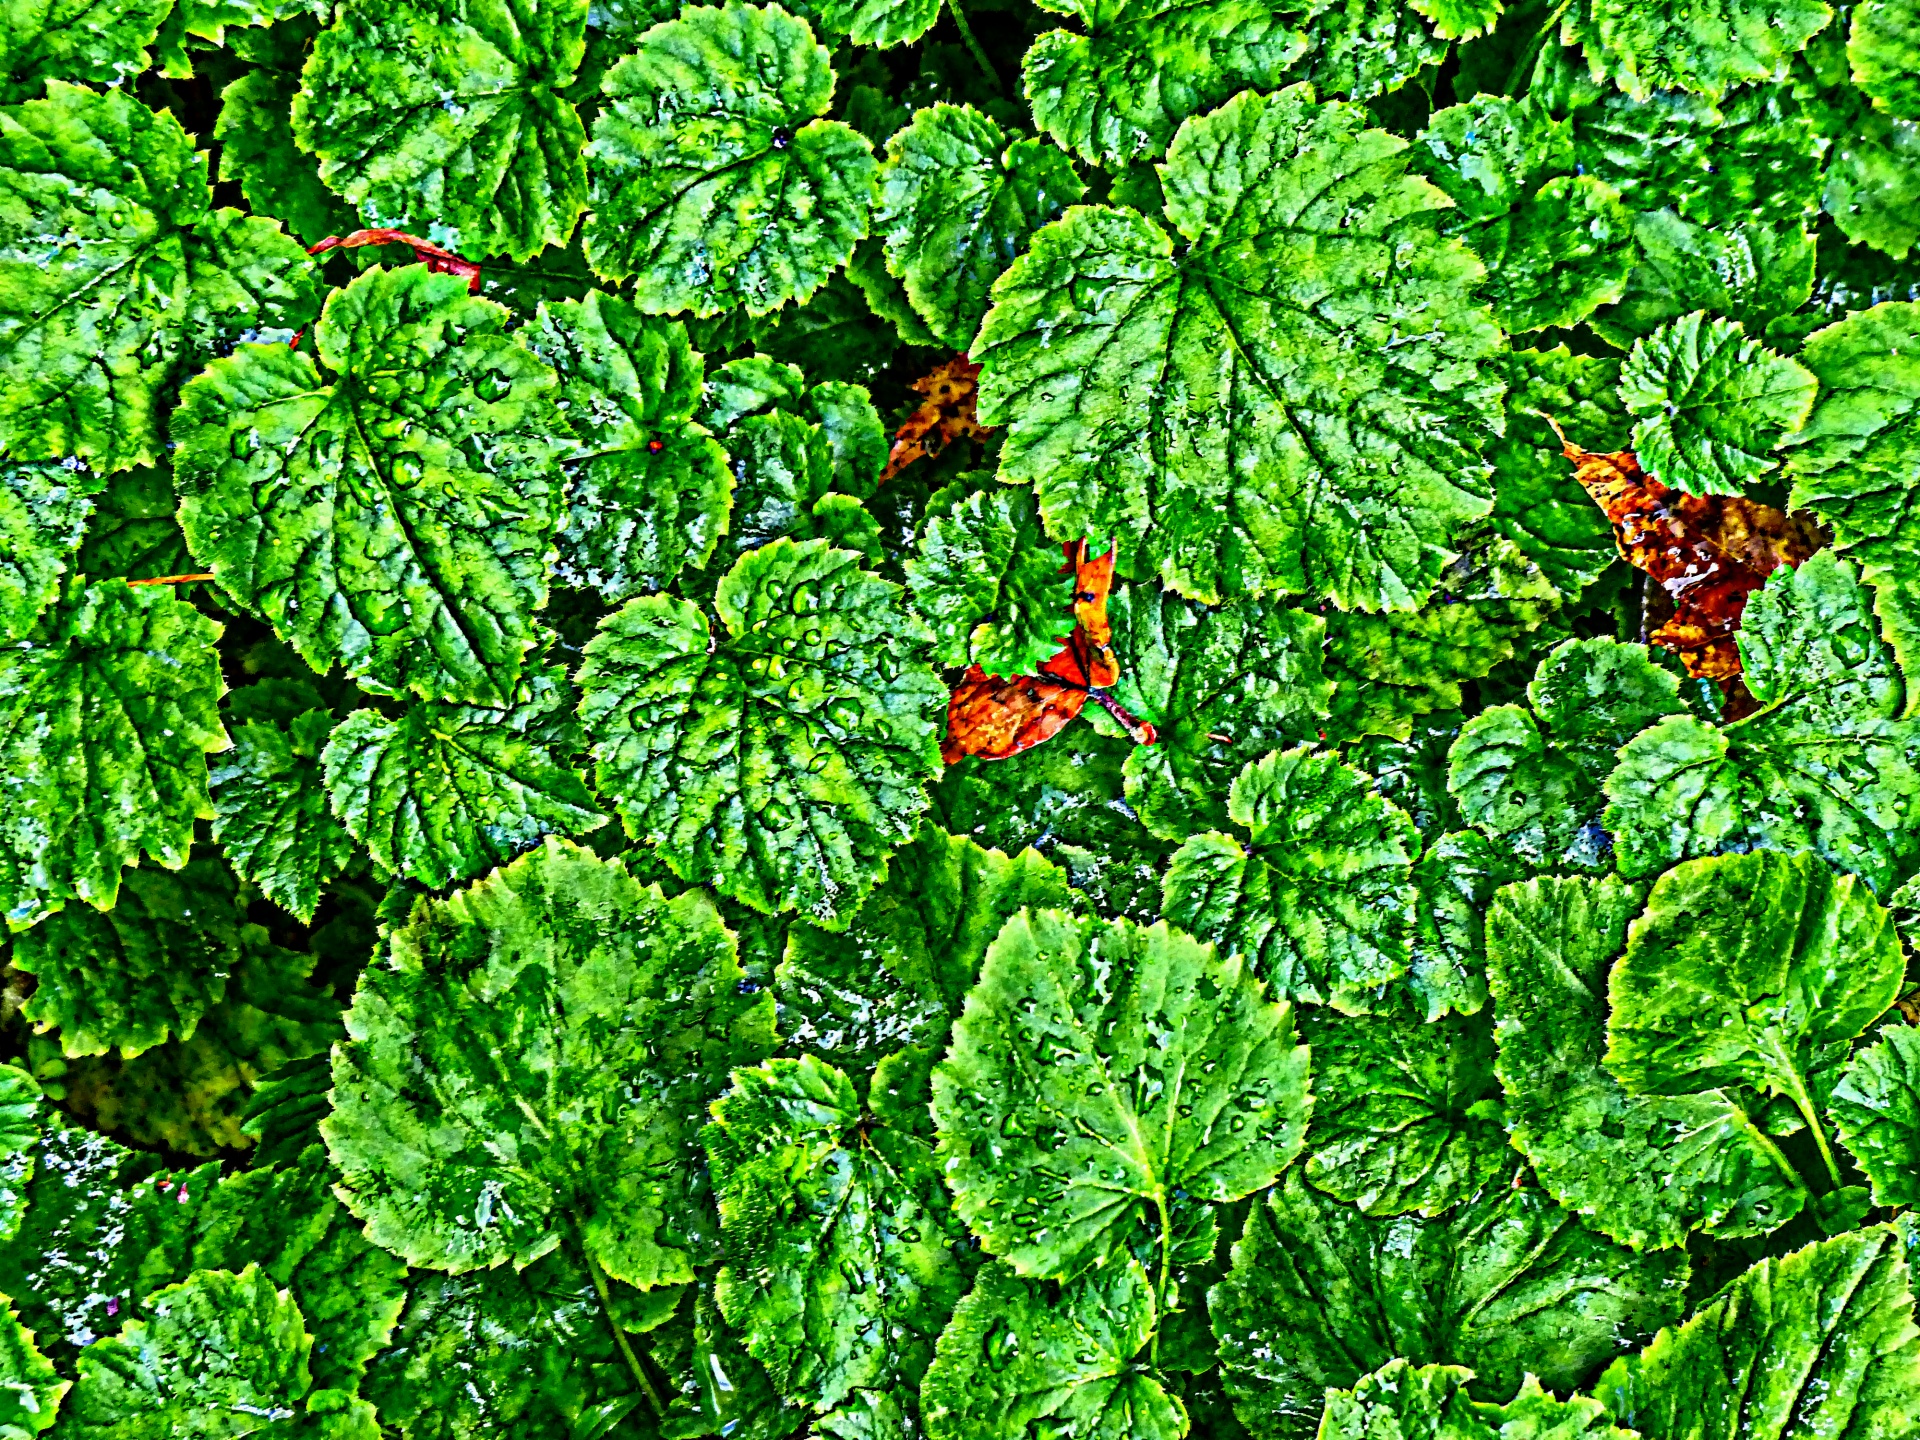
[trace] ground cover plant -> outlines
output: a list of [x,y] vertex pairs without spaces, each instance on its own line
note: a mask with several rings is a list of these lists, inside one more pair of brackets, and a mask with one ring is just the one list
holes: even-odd
[[315,1437],[331,1440],[788,1440],[1899,1440],[1920,1435],[1920,1346],[1911,1273],[1920,1178],[1920,541],[1920,11],[1911,0],[1179,0],[727,0],[5,0],[0,5],[0,1316],[0,1437]]

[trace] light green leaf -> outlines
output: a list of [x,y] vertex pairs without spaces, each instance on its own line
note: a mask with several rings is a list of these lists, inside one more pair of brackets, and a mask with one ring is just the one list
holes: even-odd
[[1904,1206],[1920,1201],[1920,1029],[1892,1023],[1883,1030],[1878,1043],[1857,1052],[1847,1064],[1827,1103],[1841,1140],[1872,1184],[1872,1198],[1875,1205]]
[[255,1265],[237,1273],[206,1269],[152,1296],[148,1318],[130,1321],[120,1334],[89,1346],[80,1354],[78,1380],[68,1401],[70,1433],[119,1440],[214,1440],[251,1434],[292,1418],[310,1385],[307,1358],[311,1343],[295,1299]]
[[702,891],[664,901],[657,887],[641,888],[619,865],[553,839],[445,902],[421,901],[410,924],[390,936],[391,961],[367,970],[347,1017],[350,1040],[334,1050],[334,1112],[321,1128],[341,1175],[340,1196],[368,1225],[368,1238],[417,1265],[457,1272],[510,1260],[525,1266],[573,1234],[607,1274],[644,1287],[683,1282],[712,1251],[698,1129],[732,1065],[757,1061],[771,1039],[771,1002],[741,995],[734,940]]
[[964,351],[970,344],[987,309],[989,286],[1027,245],[1033,232],[1083,196],[1086,188],[1066,155],[1043,139],[1009,140],[1000,126],[972,106],[942,103],[917,111],[911,124],[890,139],[876,190],[874,230],[885,237],[888,270],[904,282],[908,298],[942,344]]
[[691,417],[701,397],[702,363],[687,341],[684,326],[647,317],[619,298],[594,289],[583,300],[541,305],[534,326],[521,332],[522,342],[555,368],[560,380],[558,395],[579,443],[568,487],[555,576],[562,583],[593,588],[610,604],[662,588],[686,569],[705,566],[728,525],[734,487],[725,452]]
[[1757,1263],[1684,1324],[1661,1332],[1643,1351],[1614,1362],[1593,1389],[1617,1422],[1635,1428],[1645,1440],[1781,1440],[1802,1434],[1906,1440],[1920,1430],[1920,1330],[1912,1323],[1913,1298],[1901,1231],[1877,1225]]
[[1375,1220],[1312,1189],[1296,1171],[1251,1209],[1244,1237],[1233,1247],[1233,1269],[1208,1297],[1225,1380],[1239,1419],[1257,1439],[1313,1436],[1327,1387],[1347,1387],[1392,1359],[1466,1366],[1476,1373],[1471,1394],[1504,1399],[1513,1396],[1527,1371],[1555,1390],[1573,1389],[1603,1361],[1683,1312],[1689,1267],[1683,1254],[1640,1255],[1595,1234],[1539,1190],[1498,1185],[1441,1221],[1405,1215]]
[[982,974],[955,1026],[949,1055],[934,1072],[933,1111],[940,1132],[942,1169],[956,1196],[956,1209],[987,1249],[1027,1275],[1064,1278],[1098,1266],[1150,1215],[1164,1225],[1174,1192],[1219,1204],[1269,1186],[1300,1149],[1309,1109],[1307,1051],[1294,1043],[1291,1006],[1274,1002],[1241,963],[1165,926],[1077,919],[1045,909],[1015,916],[988,950]]
[[1435,838],[1413,867],[1412,877],[1416,890],[1416,910],[1407,985],[1423,1005],[1429,1023],[1451,1011],[1465,1016],[1479,1012],[1488,998],[1484,917],[1496,889],[1525,877],[1528,869],[1508,850],[1471,831],[1457,831]]
[[1056,30],[1040,35],[1022,60],[1023,88],[1038,127],[1061,146],[1093,164],[1113,167],[1162,155],[1183,120],[1210,109],[1242,89],[1277,89],[1288,69],[1309,48],[1306,36],[1268,5],[1241,0],[1208,0],[1185,6],[1161,0],[1123,0],[1116,4],[1056,0],[1046,7],[1080,20],[1085,33]]
[[1243,961],[1284,997],[1362,1014],[1381,987],[1407,971],[1414,894],[1408,878],[1419,835],[1406,814],[1373,792],[1367,777],[1328,754],[1304,748],[1271,754],[1245,768],[1233,784],[1228,814],[1249,833],[1246,842],[1216,831],[1190,838],[1169,863],[1164,912],[1171,921],[1219,944],[1222,953]]
[[1638,258],[1619,302],[1591,318],[1594,329],[1610,342],[1626,349],[1690,311],[1705,310],[1740,323],[1750,334],[1764,334],[1770,322],[1800,309],[1811,295],[1815,269],[1815,241],[1801,224],[1694,224],[1667,208],[1633,217]]
[[1684,713],[1677,677],[1652,661],[1645,645],[1625,645],[1604,638],[1564,641],[1542,659],[1526,692],[1532,708],[1515,705],[1492,706],[1466,722],[1449,755],[1449,789],[1466,821],[1507,845],[1534,867],[1601,865],[1606,856],[1593,835],[1603,803],[1601,788],[1622,746],[1662,716]]
[[584,129],[573,104],[561,94],[572,84],[583,54],[587,0],[567,0],[558,6],[488,6],[464,0],[403,0],[392,5],[344,7],[315,44],[292,108],[293,132],[301,148],[320,156],[322,180],[358,209],[364,224],[418,233],[474,258],[503,253],[523,262],[550,244],[565,244],[586,204]]
[[31,640],[0,649],[0,773],[8,776],[8,800],[0,819],[0,907],[11,923],[28,923],[70,898],[110,907],[119,888],[122,866],[137,863],[143,852],[163,868],[176,869],[186,862],[196,819],[211,818],[204,756],[227,746],[217,709],[223,686],[213,646],[221,628],[173,598],[169,587],[131,588],[117,580],[71,590],[42,617]]
[[61,1403],[71,1386],[35,1346],[35,1335],[19,1322],[6,1296],[0,1294],[0,1436],[10,1440],[25,1440],[50,1428],[57,1418]]
[[258,886],[263,894],[304,923],[310,922],[324,891],[357,854],[352,838],[331,811],[320,763],[322,750],[336,725],[330,712],[316,709],[298,715],[289,726],[255,722],[235,726],[232,747],[209,772],[210,793],[215,811],[213,834],[236,873]]
[[775,981],[784,1044],[856,1071],[906,1046],[927,1045],[937,1054],[978,975],[987,948],[1010,917],[1026,906],[1071,907],[1067,874],[1030,849],[1012,856],[948,834],[930,823],[889,862],[887,874],[854,915],[844,934],[831,932],[804,921],[793,924]]
[[0,439],[14,461],[83,457],[105,472],[157,461],[167,452],[159,418],[173,388],[201,361],[242,337],[285,340],[313,314],[313,264],[271,220],[212,208],[205,159],[171,113],[152,111],[124,91],[96,92],[53,80],[45,97],[0,112]]
[[1322,673],[1323,620],[1306,610],[1247,598],[1213,609],[1200,607],[1148,582],[1126,586],[1112,597],[1109,614],[1121,674],[1112,692],[1133,714],[1157,726],[1157,743],[1133,748],[1126,762],[1126,796],[1147,829],[1164,839],[1179,840],[1199,829],[1226,825],[1225,794],[1244,765],[1271,751],[1315,739],[1324,721],[1332,686]]
[[1491,508],[1481,449],[1500,426],[1499,333],[1488,310],[1471,297],[1482,268],[1463,245],[1434,233],[1444,196],[1405,172],[1405,143],[1366,126],[1366,111],[1344,103],[1319,104],[1299,85],[1273,96],[1247,92],[1183,128],[1162,171],[1171,223],[1191,245],[1178,257],[1168,231],[1131,211],[1079,206],[1042,230],[1000,281],[974,353],[982,362],[980,419],[1009,427],[1000,461],[1003,480],[1033,480],[1051,533],[1117,536],[1130,565],[1203,602],[1241,591],[1303,592],[1366,611],[1415,608],[1438,584],[1455,528]]
[[465,280],[417,266],[367,272],[330,297],[312,338],[323,365],[304,347],[245,345],[188,384],[171,422],[182,520],[194,553],[238,605],[262,615],[317,670],[340,661],[365,689],[424,698],[502,704],[512,693],[534,634],[531,612],[547,600],[546,559],[555,522],[555,459],[569,449],[549,367],[503,334],[508,311],[467,293]]
[[1537,568],[1545,582],[1571,601],[1618,557],[1612,533],[1603,513],[1573,478],[1557,437],[1546,422],[1550,416],[1576,445],[1601,453],[1613,453],[1628,443],[1630,425],[1618,401],[1619,358],[1573,354],[1564,344],[1549,350],[1516,350],[1510,358],[1512,386],[1508,394],[1505,433],[1487,452],[1495,467],[1495,506],[1489,525]]
[[1475,1413],[1498,1430],[1502,1440],[1638,1440],[1634,1432],[1611,1425],[1604,1406],[1588,1396],[1575,1395],[1563,1400],[1542,1389],[1536,1376],[1528,1373],[1513,1400],[1505,1405],[1474,1404]]
[[[521,1269],[508,1265],[456,1275],[417,1273],[391,1343],[372,1358],[363,1388],[384,1421],[410,1440],[478,1440],[517,1435],[532,1437],[592,1435],[595,1415],[609,1409],[616,1415],[647,1404],[614,1342],[613,1330],[586,1269],[570,1248],[550,1252]],[[637,1294],[611,1280],[611,1295],[623,1299]],[[647,1337],[629,1335],[629,1344],[646,1351]],[[681,1290],[647,1292],[677,1298]]]
[[1714,0],[1710,6],[1639,5],[1627,0],[1589,0],[1567,16],[1562,28],[1563,44],[1582,44],[1594,79],[1609,79],[1636,99],[1646,100],[1652,92],[1665,89],[1690,91],[1718,100],[1731,86],[1774,79],[1791,57],[1832,20],[1833,12],[1822,0]]
[[1805,1191],[1791,1167],[1733,1099],[1720,1091],[1669,1098],[1629,1095],[1601,1065],[1607,1039],[1606,973],[1624,947],[1628,922],[1639,905],[1629,889],[1612,876],[1602,880],[1541,878],[1497,892],[1485,923],[1488,977],[1496,1005],[1497,1073],[1504,1089],[1507,1121],[1514,1145],[1528,1157],[1545,1188],[1602,1233],[1637,1248],[1678,1247],[1692,1228],[1726,1238],[1766,1233],[1795,1216],[1807,1201]]
[[243,917],[233,876],[219,860],[203,856],[178,871],[142,868],[129,870],[116,906],[104,913],[89,906],[65,907],[14,938],[13,964],[38,980],[21,1013],[42,1029],[58,1028],[63,1053],[70,1056],[101,1054],[114,1047],[129,1058],[173,1036],[190,1039],[202,1015],[223,997],[232,967],[238,962]]
[[1850,1043],[1889,1008],[1902,986],[1904,961],[1890,917],[1855,875],[1836,876],[1814,856],[1758,852],[1689,861],[1662,875],[1630,930],[1626,950],[1610,972],[1607,1069],[1631,1094],[1678,1096],[1743,1085],[1790,1101],[1813,1133],[1836,1189],[1842,1183],[1820,1123],[1810,1077],[1845,1056]]
[[1061,549],[1044,533],[1031,489],[991,485],[942,508],[931,504],[914,555],[903,563],[915,609],[927,620],[935,632],[934,660],[949,666],[978,665],[991,676],[1031,675],[1062,649],[1073,627],[1073,573],[1070,565],[1063,566]]
[[1691,494],[1739,494],[1779,464],[1769,457],[1804,423],[1814,403],[1817,381],[1807,369],[1747,338],[1740,323],[1696,311],[1669,323],[1636,344],[1621,373],[1621,395],[1629,413],[1637,417],[1632,446],[1645,473],[1664,484]]
[[1748,718],[1719,729],[1681,715],[1652,726],[1628,744],[1604,787],[1610,803],[1605,816],[1622,874],[1639,877],[1686,858],[1728,850],[1812,851],[1838,870],[1860,875],[1879,893],[1889,893],[1920,861],[1920,773],[1909,756],[1916,722],[1893,719],[1904,701],[1904,682],[1876,631],[1869,595],[1849,563],[1824,550],[1795,570],[1781,567],[1745,606],[1738,638],[1746,683],[1761,708]]
[[384,869],[435,890],[465,880],[509,860],[550,833],[577,837],[606,823],[570,759],[581,747],[578,730],[561,712],[571,697],[559,672],[535,672],[522,685],[525,702],[504,710],[416,702],[394,721],[371,709],[357,710],[334,728],[321,759],[332,810]]
[[1049,1431],[1049,1422],[1065,1433],[1096,1435],[1105,1440],[1181,1440],[1189,1428],[1186,1412],[1151,1365],[1138,1362],[1157,1323],[1153,1291],[1138,1260],[1130,1256],[1064,1285],[1057,1300],[1044,1283],[1023,1279],[1006,1263],[985,1267],[941,1338],[921,1394],[929,1440],[1012,1440]]
[[321,182],[317,160],[297,147],[291,121],[292,107],[301,87],[298,71],[264,67],[249,71],[223,88],[212,137],[220,144],[219,180],[239,183],[249,207],[257,213],[278,217],[303,244],[313,244],[331,235],[345,235],[358,227],[356,212]]
[[818,0],[817,12],[825,29],[847,35],[855,45],[888,48],[920,40],[937,20],[941,11],[941,0]]
[[1440,1440],[1493,1440],[1496,1431],[1477,1415],[1465,1389],[1474,1372],[1463,1367],[1443,1365],[1414,1366],[1404,1359],[1393,1359],[1373,1373],[1361,1377],[1351,1389],[1329,1389],[1317,1440],[1410,1440],[1416,1436]]
[[1911,518],[1916,469],[1920,467],[1920,302],[1883,302],[1813,334],[1798,356],[1820,382],[1820,398],[1788,457],[1788,470],[1794,482],[1788,505],[1812,510],[1833,532],[1833,549],[1856,562],[1871,585],[1888,642],[1910,670],[1920,661],[1920,608],[1912,597],[1920,574],[1920,523]]
[[1454,201],[1457,208],[1441,220],[1441,232],[1462,238],[1487,267],[1487,290],[1501,327],[1515,333],[1580,323],[1599,306],[1619,299],[1633,265],[1632,221],[1612,187],[1592,176],[1575,175],[1570,124],[1552,118],[1538,100],[1482,96],[1435,113],[1416,142],[1411,163]]
[[5,542],[0,558],[0,639],[23,639],[59,592],[61,576],[71,570],[70,560],[84,536],[100,482],[85,471],[56,463],[0,465],[0,540]]
[[1486,14],[1483,4],[1493,0],[1341,0],[1318,9],[1307,29],[1311,47],[1293,73],[1311,82],[1320,93],[1344,96],[1356,102],[1369,101],[1405,86],[1426,68],[1440,64],[1449,49],[1421,20],[1432,16],[1440,25],[1469,23],[1467,17]]
[[1319,1189],[1378,1217],[1411,1210],[1433,1217],[1502,1178],[1511,1170],[1512,1154],[1501,1126],[1492,1026],[1486,1018],[1449,1017],[1427,1022],[1403,999],[1378,1014],[1354,1018],[1318,1006],[1302,1014],[1301,1037],[1313,1054],[1315,1106],[1308,1137],[1306,1177]]
[[1906,120],[1920,120],[1920,15],[1911,0],[1867,0],[1853,8],[1847,51],[1852,78],[1858,88],[1872,98],[1877,109]]
[[612,281],[636,275],[634,301],[643,311],[711,316],[738,306],[757,316],[810,296],[865,237],[875,163],[868,141],[841,122],[824,120],[835,82],[827,50],[815,42],[809,26],[776,5],[754,6],[731,1],[723,8],[695,6],[643,36],[639,51],[609,71],[604,86],[609,101],[595,122],[588,157],[594,211],[585,228],[586,255],[597,274]]
[[732,1089],[713,1104],[714,1123],[705,1134],[728,1252],[715,1284],[717,1304],[784,1397],[826,1412],[862,1391],[911,1392],[933,1358],[934,1344],[966,1285],[952,1250],[965,1231],[952,1214],[931,1144],[865,1114],[848,1076],[816,1057],[806,1056],[734,1071]]
[[0,103],[11,104],[40,97],[48,80],[89,81],[102,86],[124,86],[151,63],[148,50],[172,6],[172,0],[16,0],[0,12]]
[[42,1091],[29,1072],[10,1065],[0,1065],[0,1242],[13,1239],[26,1205],[25,1191],[34,1174],[38,1139],[40,1135],[39,1113]]
[[795,908],[828,927],[843,924],[881,874],[887,853],[908,839],[926,802],[924,782],[940,773],[934,717],[945,706],[946,689],[914,652],[931,637],[900,602],[900,588],[859,569],[858,557],[822,542],[777,541],[747,554],[721,581],[713,603],[724,633],[715,640],[704,615],[687,600],[639,597],[602,623],[579,673],[582,723],[593,743],[598,789],[614,802],[629,834],[652,846],[681,879],[713,882],[722,893],[764,912]]

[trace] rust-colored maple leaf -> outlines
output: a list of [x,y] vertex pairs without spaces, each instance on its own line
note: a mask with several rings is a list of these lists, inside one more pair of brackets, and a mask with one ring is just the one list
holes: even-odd
[[464,277],[469,280],[469,293],[478,293],[481,281],[481,269],[477,262],[470,261],[429,241],[392,229],[363,229],[344,236],[329,236],[309,248],[308,254],[320,254],[336,249],[356,248],[369,245],[404,244],[413,249],[417,259],[425,263],[430,271]]
[[1734,495],[1695,496],[1670,488],[1642,471],[1632,450],[1607,454],[1584,451],[1562,437],[1563,453],[1574,465],[1575,477],[1610,520],[1620,554],[1658,586],[1657,607],[1650,607],[1649,619],[1660,618],[1646,639],[1676,652],[1690,676],[1718,681],[1735,710],[1751,704],[1740,681],[1741,663],[1735,638],[1747,598],[1782,564],[1796,568],[1825,543],[1815,521],[1804,512],[1790,513]]
[[1032,676],[997,677],[988,675],[977,665],[971,666],[950,696],[948,734],[942,746],[943,757],[950,765],[970,754],[985,759],[1003,759],[1040,744],[1080,714],[1090,697],[1114,715],[1138,744],[1154,744],[1158,738],[1153,726],[1132,716],[1105,691],[1119,678],[1118,664],[1112,648],[1107,606],[1115,565],[1114,550],[1090,559],[1085,541],[1063,545],[1066,560],[1061,573],[1075,573],[1076,585],[1072,608],[1075,624],[1065,646]]
[[991,434],[991,428],[980,425],[976,417],[978,367],[963,355],[956,355],[910,386],[927,398],[898,429],[881,479],[882,483],[899,473],[905,466],[920,458],[936,456],[956,439]]

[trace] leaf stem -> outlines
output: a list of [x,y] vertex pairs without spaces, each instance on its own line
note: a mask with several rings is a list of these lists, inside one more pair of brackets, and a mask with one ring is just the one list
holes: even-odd
[[607,1280],[601,1267],[584,1242],[584,1236],[577,1236],[586,1265],[617,1346],[657,1417],[664,1416],[664,1404],[614,1315]]
[[1003,89],[999,77],[973,32],[959,0],[946,0],[946,4],[964,43],[992,86],[998,91]]
[[1154,1199],[1159,1218],[1160,1250],[1154,1294],[1154,1329],[1149,1352],[1149,1363],[1157,1368],[1159,1341],[1165,1318],[1166,1291],[1170,1270],[1171,1226],[1164,1195],[1156,1191]]
[[1842,1189],[1843,1180],[1833,1152],[1826,1138],[1810,1095],[1807,1091],[1804,1082],[1796,1072],[1793,1076],[1794,1084],[1788,1093],[1812,1133],[1834,1190]]
[[1562,0],[1533,39],[1510,75],[1504,92],[1507,98],[1513,98],[1523,76],[1531,70],[1544,46],[1547,38],[1570,6],[1572,0]]

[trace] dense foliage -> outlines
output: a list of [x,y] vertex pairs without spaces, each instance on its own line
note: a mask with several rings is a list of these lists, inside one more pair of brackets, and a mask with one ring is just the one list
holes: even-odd
[[1917,1440],[1920,1130],[1920,580],[1920,8],[1911,0],[803,0],[0,0],[0,1116],[0,1439],[729,1440]]

